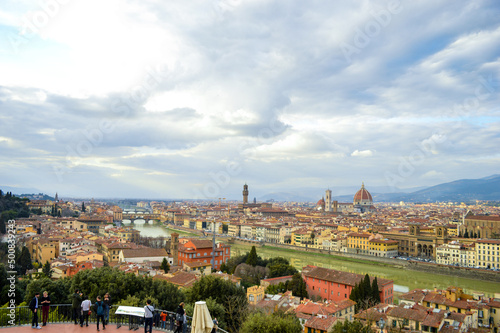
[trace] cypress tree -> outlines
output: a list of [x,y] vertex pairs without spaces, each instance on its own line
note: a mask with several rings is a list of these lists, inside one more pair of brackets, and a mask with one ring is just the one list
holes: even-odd
[[368,274],[366,274],[362,282],[362,297],[360,298],[364,299],[371,298],[372,294],[371,288],[370,279]]
[[374,303],[377,304],[381,302],[379,290],[378,285],[377,277],[374,278],[371,288],[372,290],[372,298]]
[[255,246],[252,246],[251,250],[246,261],[246,264],[250,265],[254,267],[257,265],[257,255]]

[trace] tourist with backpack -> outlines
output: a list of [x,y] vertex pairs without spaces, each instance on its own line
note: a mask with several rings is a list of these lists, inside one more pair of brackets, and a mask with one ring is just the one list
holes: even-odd
[[104,331],[105,329],[105,322],[104,315],[105,313],[104,308],[105,306],[103,301],[101,301],[101,297],[99,296],[97,296],[97,300],[94,306],[95,308],[96,313],[97,317],[96,322],[97,320],[97,331],[99,331],[99,320],[102,320],[102,325]]

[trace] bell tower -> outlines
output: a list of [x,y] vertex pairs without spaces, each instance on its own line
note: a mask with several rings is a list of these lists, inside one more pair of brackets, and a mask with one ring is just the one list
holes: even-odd
[[331,207],[332,201],[331,197],[332,191],[328,189],[325,194],[325,211],[327,212],[331,212],[332,210],[332,205]]
[[248,185],[245,183],[243,187],[243,204],[248,204],[248,197],[249,193],[248,189]]
[[173,266],[177,266],[178,264],[178,248],[179,242],[178,240],[179,234],[174,232],[174,233],[171,234],[171,251],[170,251],[173,258]]

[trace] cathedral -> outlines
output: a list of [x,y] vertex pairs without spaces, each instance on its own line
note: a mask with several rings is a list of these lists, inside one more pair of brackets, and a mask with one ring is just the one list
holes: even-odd
[[375,211],[376,209],[373,205],[373,200],[371,195],[362,183],[361,187],[354,196],[352,204],[348,203],[340,203],[337,201],[332,201],[331,197],[332,193],[328,188],[325,193],[325,197],[318,201],[316,205],[316,210],[321,210],[327,212],[335,212],[333,213],[341,212],[345,213],[350,212],[356,212],[360,213],[369,212]]

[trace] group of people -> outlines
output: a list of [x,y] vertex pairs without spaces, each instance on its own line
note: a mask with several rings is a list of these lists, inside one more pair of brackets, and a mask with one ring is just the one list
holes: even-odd
[[100,331],[100,322],[102,322],[102,329],[105,330],[105,325],[107,325],[109,321],[109,312],[112,305],[110,296],[107,292],[102,300],[100,296],[96,296],[96,302],[92,305],[92,303],[89,299],[88,296],[84,296],[79,290],[75,290],[75,292],[72,296],[72,301],[73,319],[75,325],[79,324],[82,328],[85,322],[86,327],[89,327],[88,322],[89,318],[92,313],[92,306],[94,311],[96,313],[97,331]]
[[43,297],[39,300],[40,293],[36,291],[34,298],[30,302],[29,307],[33,313],[32,320],[32,328],[41,329],[38,323],[38,319],[39,309],[42,308],[42,322],[43,322],[42,326],[46,326],[48,318],[51,299],[50,298],[47,291],[43,291]]
[[[182,301],[177,308],[175,320],[176,326],[174,333],[186,333],[187,329],[187,322],[186,313],[184,309],[184,304]],[[154,312],[154,308],[151,304],[151,300],[148,299],[144,308],[145,313],[144,317],[145,317],[144,323],[145,333],[148,333],[148,328],[150,333],[152,332]],[[166,324],[167,314],[164,310],[160,315],[161,328],[166,330]]]
[[[77,288],[72,296],[72,316],[75,325],[79,324],[82,328],[84,324],[88,327],[89,318],[92,313],[92,305],[94,308],[94,312],[96,313],[97,331],[100,331],[99,326],[102,321],[102,329],[105,330],[105,325],[109,324],[109,312],[112,305],[109,293],[105,294],[103,299],[99,296],[96,297],[96,301],[93,305],[88,296],[84,296]],[[38,319],[39,309],[42,308],[42,325],[46,326],[48,318],[51,299],[50,298],[47,291],[43,291],[43,297],[39,300],[40,293],[36,292],[34,297],[30,302],[29,307],[33,313],[32,322],[32,328],[39,329],[43,328],[38,325]],[[176,311],[175,321],[176,325],[175,333],[186,333],[187,327],[187,320],[183,302],[181,302]],[[145,333],[152,333],[153,320],[155,309],[151,304],[151,300],[148,299],[144,308],[145,313],[144,318],[144,323]],[[166,322],[167,314],[164,310],[160,315],[161,326],[162,330],[166,328]],[[212,332],[216,332],[218,322],[216,318],[214,320],[214,328]]]

